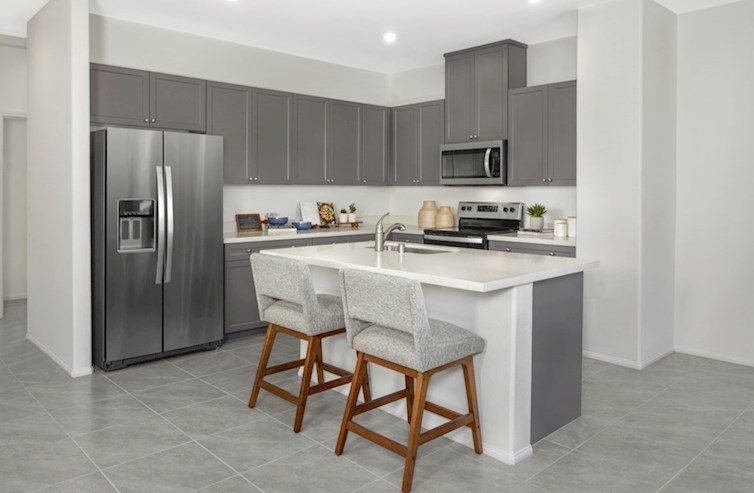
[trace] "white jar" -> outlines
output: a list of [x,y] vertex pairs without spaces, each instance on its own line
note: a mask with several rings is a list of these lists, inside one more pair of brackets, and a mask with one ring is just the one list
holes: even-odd
[[568,236],[568,227],[566,219],[554,219],[554,236],[558,238],[564,238]]
[[576,216],[569,216],[567,219],[568,233],[568,237],[575,238],[576,236]]

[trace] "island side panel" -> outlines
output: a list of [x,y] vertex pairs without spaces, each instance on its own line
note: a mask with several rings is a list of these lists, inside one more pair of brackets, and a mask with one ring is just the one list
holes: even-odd
[[531,443],[534,443],[581,416],[582,361],[583,274],[579,273],[534,283],[533,292],[532,351],[531,435]]

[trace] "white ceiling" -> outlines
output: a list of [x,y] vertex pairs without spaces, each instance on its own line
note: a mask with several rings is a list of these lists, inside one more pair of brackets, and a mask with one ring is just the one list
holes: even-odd
[[[527,0],[90,0],[91,11],[97,14],[340,64],[387,73],[392,73],[437,63],[442,60],[442,53],[508,38],[512,38],[530,44],[577,34],[577,8],[611,0],[543,0],[533,3]],[[27,22],[48,0],[0,0],[0,34],[25,37]],[[662,4],[679,14],[739,0],[658,0]],[[390,46],[382,42],[382,34],[388,31],[396,32],[399,40]]]

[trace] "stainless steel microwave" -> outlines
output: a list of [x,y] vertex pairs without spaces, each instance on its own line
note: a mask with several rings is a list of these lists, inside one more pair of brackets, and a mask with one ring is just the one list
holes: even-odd
[[440,184],[445,185],[505,185],[507,170],[507,141],[491,141],[441,145],[441,177]]

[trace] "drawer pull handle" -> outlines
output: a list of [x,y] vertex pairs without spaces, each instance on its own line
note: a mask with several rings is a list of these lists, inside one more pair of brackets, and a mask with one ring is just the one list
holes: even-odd
[[252,253],[253,250],[251,249],[247,249],[246,252],[248,253]]
[[551,256],[553,256],[556,254],[553,252],[549,252],[550,257]]

